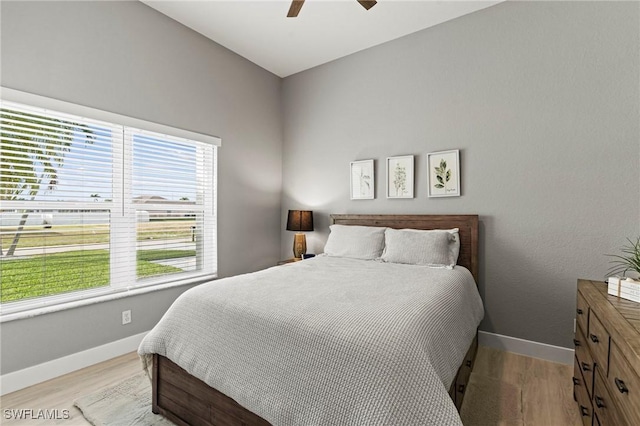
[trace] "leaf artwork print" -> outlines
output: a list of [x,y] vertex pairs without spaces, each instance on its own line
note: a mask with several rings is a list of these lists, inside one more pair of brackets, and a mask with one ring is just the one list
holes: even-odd
[[406,180],[407,178],[406,167],[401,165],[400,163],[397,163],[394,172],[394,178],[393,182],[396,192],[396,196],[401,196],[407,192],[406,187]]
[[435,188],[447,190],[447,184],[451,178],[451,169],[447,169],[447,164],[445,160],[441,158],[439,166],[434,168],[437,182],[434,185]]

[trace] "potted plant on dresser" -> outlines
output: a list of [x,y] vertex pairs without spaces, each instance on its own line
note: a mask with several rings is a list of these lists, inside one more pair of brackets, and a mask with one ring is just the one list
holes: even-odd
[[[608,274],[608,294],[613,295],[629,300],[640,303],[640,281],[637,280],[640,275],[640,236],[635,243],[628,238],[629,245],[622,247],[621,250],[622,254],[617,254],[607,255],[614,258],[611,262],[613,265]],[[627,277],[628,272],[632,273],[635,277]]]

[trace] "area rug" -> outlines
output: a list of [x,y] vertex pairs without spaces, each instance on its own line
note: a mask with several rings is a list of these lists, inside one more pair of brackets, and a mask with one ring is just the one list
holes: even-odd
[[140,373],[114,386],[103,389],[87,396],[82,397],[75,401],[74,405],[79,408],[86,420],[95,426],[175,426],[162,416],[151,412],[151,384],[145,373]]
[[472,374],[466,390],[460,415],[465,426],[490,426],[494,425],[507,426],[520,426],[524,424],[522,412],[522,391],[520,387],[510,383],[479,375]]

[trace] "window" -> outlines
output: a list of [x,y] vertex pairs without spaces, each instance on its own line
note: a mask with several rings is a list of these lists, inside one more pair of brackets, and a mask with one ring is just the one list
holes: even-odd
[[216,188],[216,151],[219,139],[92,110],[93,116],[109,116],[107,121],[6,101],[4,88],[1,104],[0,191],[0,288],[2,314],[142,287],[215,277],[217,270],[215,194]]

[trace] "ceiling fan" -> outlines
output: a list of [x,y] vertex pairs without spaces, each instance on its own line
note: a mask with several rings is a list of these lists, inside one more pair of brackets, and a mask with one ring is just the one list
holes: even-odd
[[[293,0],[287,15],[287,17],[297,17],[303,5],[305,0]],[[367,10],[368,10],[378,2],[374,0],[356,0]]]

